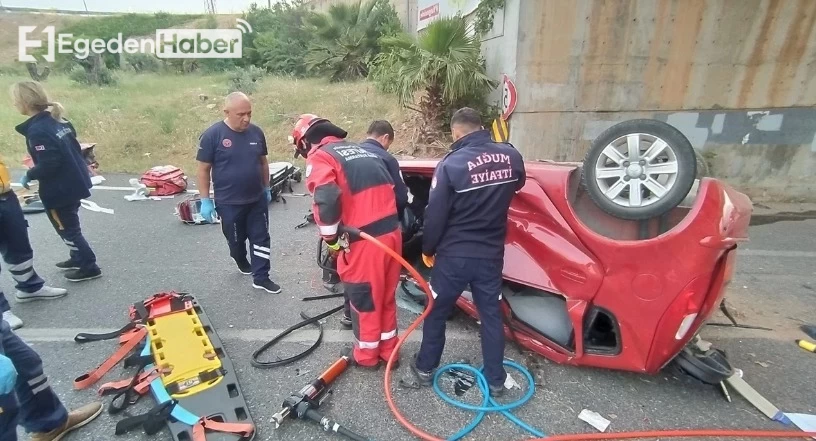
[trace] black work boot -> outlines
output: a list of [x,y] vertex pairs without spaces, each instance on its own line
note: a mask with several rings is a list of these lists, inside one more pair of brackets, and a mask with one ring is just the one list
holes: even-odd
[[351,317],[348,316],[344,314],[342,318],[340,320],[341,325],[345,328],[348,329],[352,329],[353,326]]
[[489,392],[491,397],[494,398],[498,398],[504,395],[506,389],[505,388],[503,384],[499,386],[497,386],[489,385]]
[[419,369],[416,365],[417,354],[414,354],[413,360],[410,364],[411,371],[416,379],[418,384],[425,387],[432,386],[435,373],[435,370],[427,371],[423,371]]
[[252,270],[251,265],[247,260],[247,259],[242,260],[244,261],[237,261],[236,259],[236,262],[239,272],[245,275],[249,275],[252,274]]
[[90,270],[84,270],[80,269],[67,271],[65,274],[65,278],[69,281],[74,282],[79,282],[93,279],[101,277],[102,275],[101,269],[97,268]]
[[58,269],[66,271],[67,270],[78,270],[80,267],[80,265],[70,259],[67,260],[62,262],[57,263],[56,266]]
[[269,293],[273,294],[277,294],[282,291],[281,287],[274,282],[269,279],[265,279],[265,280],[254,282],[252,286],[257,289],[263,290]]

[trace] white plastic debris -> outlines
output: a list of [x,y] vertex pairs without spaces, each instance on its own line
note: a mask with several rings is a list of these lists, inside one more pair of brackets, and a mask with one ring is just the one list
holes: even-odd
[[103,176],[98,175],[96,176],[92,176],[91,179],[92,185],[99,185],[106,180]]
[[508,372],[504,383],[504,387],[509,390],[512,389],[521,389],[521,387],[516,380],[512,377],[510,373]]
[[114,210],[106,208],[100,206],[94,202],[84,199],[80,201],[82,207],[91,211],[99,212],[109,214],[114,214]]
[[130,201],[146,200],[151,198],[148,197],[149,191],[146,186],[146,185],[141,183],[138,179],[133,178],[129,180],[130,185],[134,188],[134,193],[123,197],[127,200]]
[[610,421],[605,418],[596,412],[584,409],[579,413],[578,418],[587,423],[596,429],[601,432],[605,432],[609,425],[610,425]]

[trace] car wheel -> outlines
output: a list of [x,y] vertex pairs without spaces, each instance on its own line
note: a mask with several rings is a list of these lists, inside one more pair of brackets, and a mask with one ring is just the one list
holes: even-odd
[[683,372],[703,383],[711,385],[717,385],[734,374],[734,370],[723,351],[716,349],[711,349],[705,352],[689,347],[685,347],[675,358],[672,362],[674,366],[678,368]]
[[656,120],[638,119],[618,123],[605,131],[593,141],[583,163],[582,183],[592,200],[604,211],[616,217],[633,220],[648,219],[660,216],[674,208],[682,201],[691,189],[697,173],[697,156],[689,141],[680,131],[668,124]]

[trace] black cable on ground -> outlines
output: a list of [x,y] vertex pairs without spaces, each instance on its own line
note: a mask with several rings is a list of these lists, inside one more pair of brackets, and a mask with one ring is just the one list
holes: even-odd
[[339,298],[344,297],[344,293],[336,293],[332,294],[323,295],[307,297],[302,298],[302,301],[311,301],[327,299],[334,298]]
[[[251,365],[257,368],[270,368],[279,367],[301,359],[309,355],[321,344],[323,336],[323,326],[319,321],[343,309],[343,304],[337,307],[311,318],[303,312],[299,313],[305,320],[290,327],[262,346],[252,354]],[[288,358],[265,362],[259,360],[260,355],[279,342],[292,332],[310,324],[315,324],[319,330],[319,334],[315,342],[306,350],[298,354]]]

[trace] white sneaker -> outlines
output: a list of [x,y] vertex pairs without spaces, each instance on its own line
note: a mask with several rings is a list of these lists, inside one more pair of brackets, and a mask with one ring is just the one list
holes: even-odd
[[20,329],[23,325],[23,321],[9,310],[2,313],[2,319],[8,323],[12,330]]
[[38,300],[48,300],[60,298],[64,296],[68,293],[66,289],[47,286],[43,286],[40,290],[32,293],[27,293],[17,290],[15,296],[17,302],[21,303]]

